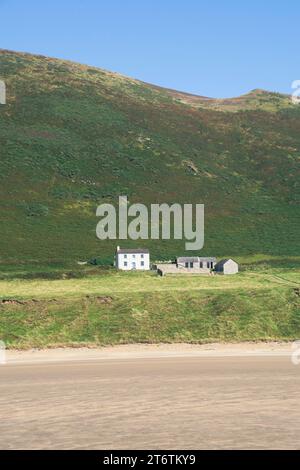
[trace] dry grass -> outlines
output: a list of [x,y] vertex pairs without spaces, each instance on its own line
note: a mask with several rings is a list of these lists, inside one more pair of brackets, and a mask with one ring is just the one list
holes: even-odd
[[153,292],[190,291],[206,290],[208,291],[240,289],[262,289],[275,288],[284,285],[300,285],[300,271],[290,272],[283,270],[275,273],[265,272],[245,272],[232,276],[216,275],[212,277],[202,276],[167,276],[162,278],[153,273],[115,273],[105,276],[94,276],[81,279],[49,280],[22,280],[0,281],[0,298],[22,298],[27,299],[34,298],[38,299],[61,298],[74,298],[86,295],[107,295],[116,293]]

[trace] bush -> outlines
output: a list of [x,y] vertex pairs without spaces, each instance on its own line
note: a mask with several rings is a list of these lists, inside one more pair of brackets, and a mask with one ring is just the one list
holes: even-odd
[[99,257],[95,257],[88,261],[89,264],[95,266],[99,266],[101,265],[101,261]]
[[38,203],[32,203],[28,204],[23,202],[20,206],[20,207],[25,210],[26,215],[29,217],[36,217],[47,216],[49,212],[49,208],[46,206],[42,204]]

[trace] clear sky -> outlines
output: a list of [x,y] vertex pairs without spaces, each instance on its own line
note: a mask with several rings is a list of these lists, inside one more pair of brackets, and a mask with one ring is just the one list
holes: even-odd
[[291,82],[300,78],[300,0],[235,0],[86,0],[0,0],[0,48],[44,54],[49,56],[68,59],[114,71],[155,84],[212,97],[227,97],[240,95],[256,88],[291,93]]

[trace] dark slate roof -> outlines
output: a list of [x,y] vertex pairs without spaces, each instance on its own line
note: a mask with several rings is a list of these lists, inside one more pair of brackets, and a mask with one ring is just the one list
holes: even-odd
[[135,249],[121,249],[117,250],[117,254],[149,254],[149,250],[147,249],[142,249],[139,248]]
[[221,260],[217,263],[215,267],[217,268],[219,267],[223,267],[225,263],[229,261],[233,261],[235,262],[234,260],[230,259],[223,259]]
[[216,258],[214,257],[178,257],[177,259],[177,263],[194,262],[207,262],[207,261],[211,262],[215,262],[216,260]]
[[194,262],[198,262],[198,257],[178,257],[177,259],[177,263]]

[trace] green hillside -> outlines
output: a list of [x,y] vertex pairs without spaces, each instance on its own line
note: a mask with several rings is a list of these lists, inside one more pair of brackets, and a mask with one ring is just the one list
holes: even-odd
[[[299,215],[300,106],[293,105],[287,96],[256,90],[242,97],[229,100],[208,99],[160,88],[102,70],[65,61],[0,50],[0,80],[5,81],[7,89],[7,105],[0,105],[0,169],[1,239],[0,262],[4,264],[61,262],[66,264],[99,256],[104,263],[111,260],[117,242],[100,242],[96,237],[96,207],[103,202],[116,202],[119,195],[127,195],[131,203],[180,202],[205,203],[205,246],[201,254],[240,256],[255,255],[294,257],[300,253]],[[167,259],[184,251],[184,242],[144,242],[137,245],[150,247],[153,259]],[[121,245],[136,245],[136,241]]]

